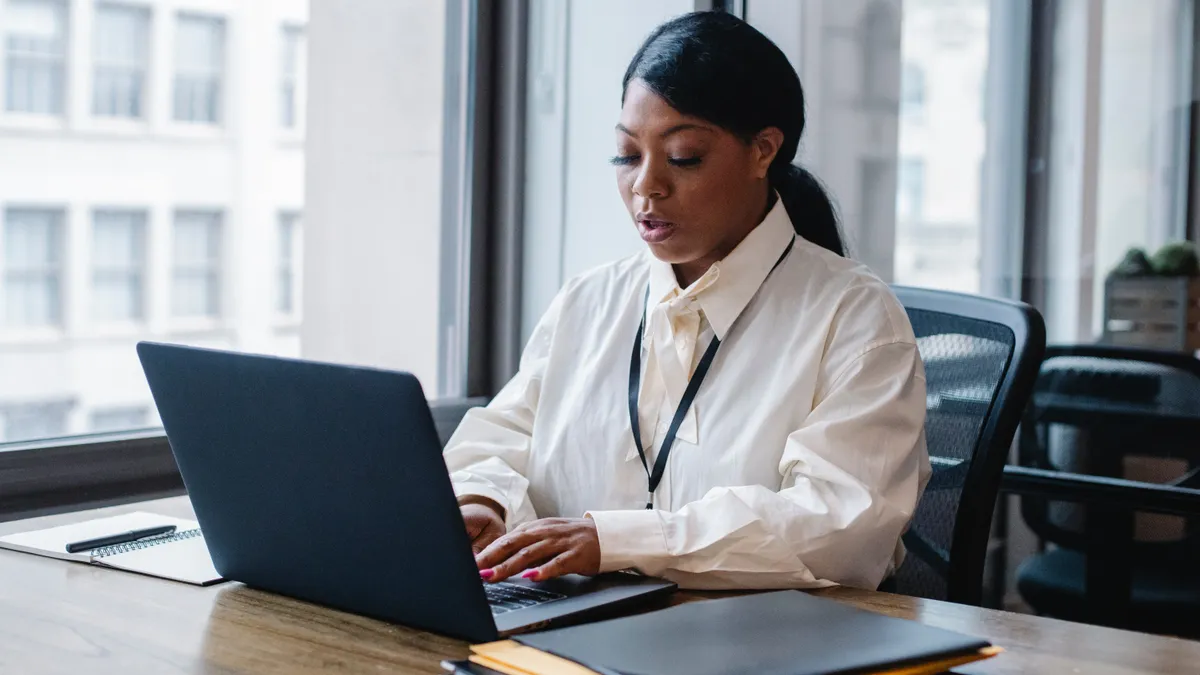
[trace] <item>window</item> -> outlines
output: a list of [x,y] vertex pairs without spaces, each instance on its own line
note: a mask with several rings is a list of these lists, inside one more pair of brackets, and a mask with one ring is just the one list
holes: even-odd
[[924,71],[921,67],[911,63],[905,63],[902,70],[901,91],[901,114],[907,118],[919,118],[923,117],[926,96]]
[[898,227],[918,222],[923,218],[925,187],[925,161],[920,158],[905,157],[900,160],[897,176],[898,183],[896,205]]
[[74,404],[69,401],[54,401],[15,405],[0,408],[0,440],[7,442],[18,442],[38,439],[59,437],[67,433],[67,418]]
[[290,315],[296,313],[296,283],[297,277],[296,270],[299,229],[299,217],[294,214],[281,214],[279,221],[279,255],[277,308],[280,313]]
[[[163,0],[0,0],[0,271],[0,433],[11,406],[36,406],[61,398],[76,402],[57,422],[20,435],[41,438],[159,424],[154,404],[136,357],[136,342],[147,340],[367,365],[414,372],[431,398],[465,396],[467,378],[442,363],[465,359],[455,345],[469,334],[457,321],[464,302],[452,289],[467,288],[472,239],[448,240],[464,222],[470,178],[485,173],[465,135],[479,61],[467,62],[476,3],[460,0],[432,3],[377,3],[376,11],[309,17],[309,0],[167,2]],[[61,17],[81,16],[80,31],[61,52],[88,60],[63,59],[64,72],[80,72],[64,92],[68,120],[12,120],[7,111],[8,37],[16,32],[9,7],[70,7]],[[319,68],[309,68],[310,35],[324,50]],[[298,143],[309,124],[307,105],[323,126]],[[236,136],[214,133],[213,125],[228,124]]]
[[[906,0],[901,25],[902,92],[901,111],[904,118],[899,127],[894,280],[899,283],[978,293],[983,289],[985,275],[980,258],[985,216],[979,168],[999,159],[988,157],[988,127],[977,113],[983,103],[989,57],[989,29],[995,4],[985,0]],[[915,115],[922,124],[907,124]],[[938,93],[933,99],[927,95],[932,90]]]
[[99,211],[94,214],[92,238],[92,291],[91,298],[93,318],[101,321],[138,320],[144,318],[145,238],[146,213],[134,211]]
[[303,42],[303,31],[295,27],[283,27],[282,34],[281,75],[280,94],[280,123],[283,128],[290,129],[297,127],[299,110],[303,106],[299,93],[302,80],[301,64],[304,53]]
[[93,94],[93,113],[99,116],[137,118],[144,116],[144,97],[149,48],[149,11],[142,8],[99,3],[96,7],[95,18]]
[[65,4],[60,0],[9,0],[3,10],[5,19],[6,85],[6,109],[11,112],[30,113],[48,115],[61,115],[64,109],[65,69],[67,43],[67,17]]
[[225,22],[219,18],[183,14],[178,16],[175,40],[174,117],[177,121],[215,124],[220,122],[223,91],[225,32]]
[[216,212],[178,212],[175,217],[172,265],[172,314],[176,317],[216,317],[220,310],[221,276],[221,214]]
[[3,249],[4,323],[9,326],[55,326],[62,321],[62,211],[33,209],[10,209],[5,212]]
[[89,430],[94,433],[101,433],[144,428],[150,423],[150,412],[148,408],[143,406],[127,406],[98,409],[91,412],[89,423]]
[[1151,255],[1162,246],[1187,237],[1188,149],[1195,141],[1190,138],[1189,113],[1197,103],[1192,81],[1195,58],[1192,31],[1195,3],[1190,0],[1165,0],[1149,3],[1132,0],[1107,0],[1103,3],[1056,3],[1051,112],[1053,116],[1047,177],[1049,239],[1044,252],[1047,331],[1050,341],[1071,342],[1103,339],[1107,276],[1131,249],[1139,248]]

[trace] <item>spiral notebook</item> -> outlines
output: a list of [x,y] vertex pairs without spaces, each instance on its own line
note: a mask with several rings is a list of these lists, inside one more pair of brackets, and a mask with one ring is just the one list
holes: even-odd
[[[143,512],[132,513],[0,537],[0,548],[65,560],[108,567],[196,585],[209,585],[223,580],[214,568],[197,521]],[[66,547],[68,543],[119,533],[172,524],[177,528],[174,533],[77,553],[67,553]]]

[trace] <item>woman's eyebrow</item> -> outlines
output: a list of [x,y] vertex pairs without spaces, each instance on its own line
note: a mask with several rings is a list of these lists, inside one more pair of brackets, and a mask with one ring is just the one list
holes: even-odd
[[[671,127],[661,133],[660,137],[664,138],[679,132],[690,130],[706,131],[711,132],[712,128],[704,125],[692,123],[681,123]],[[636,137],[636,134],[622,124],[618,123],[615,129],[632,137]]]

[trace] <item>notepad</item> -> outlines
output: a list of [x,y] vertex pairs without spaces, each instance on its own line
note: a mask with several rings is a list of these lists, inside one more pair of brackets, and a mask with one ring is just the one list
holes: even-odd
[[[97,519],[40,530],[24,532],[0,537],[0,548],[70,561],[98,565],[196,585],[209,585],[223,580],[214,567],[198,523],[194,521],[145,512],[132,513]],[[174,533],[77,553],[67,553],[67,544],[113,534],[166,525],[177,526]]]

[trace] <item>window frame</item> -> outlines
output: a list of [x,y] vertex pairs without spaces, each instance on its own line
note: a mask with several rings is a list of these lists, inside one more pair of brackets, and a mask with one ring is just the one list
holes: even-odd
[[[148,262],[150,222],[149,209],[140,208],[95,208],[90,211],[90,249],[88,257],[88,292],[91,309],[88,320],[97,324],[139,324],[145,322],[147,313],[149,266]],[[96,235],[99,218],[116,215],[129,218],[126,224],[130,225],[131,240],[134,256],[132,263],[125,267],[98,264],[96,252]],[[133,312],[128,316],[121,317],[101,316],[96,311],[98,306],[95,302],[98,277],[106,274],[113,276],[124,276],[131,285],[136,300]]]
[[[127,2],[123,0],[100,0],[94,4],[92,50],[90,67],[91,87],[89,107],[90,116],[97,119],[116,120],[145,120],[148,116],[151,64],[153,47],[154,11],[151,6]],[[143,41],[143,60],[139,63],[117,63],[102,60],[98,49],[100,24],[99,18],[105,10],[137,15],[143,23],[140,37]],[[137,90],[137,107],[132,115],[100,111],[99,101],[101,74],[112,74],[113,70],[125,75],[136,74]]]
[[[446,301],[462,297],[466,311],[455,319],[463,322],[461,354],[466,366],[459,371],[465,396],[435,397],[429,402],[440,439],[444,444],[469,408],[483,405],[516,372],[520,353],[521,244],[525,92],[524,58],[528,1],[517,0],[500,8],[479,0],[447,0],[447,18],[469,26],[458,33],[460,41],[447,37],[447,63],[460,63],[465,38],[473,33],[476,41],[463,68],[446,68],[446,97],[457,96],[474,107],[459,130],[472,129],[470,139],[448,138],[460,151],[459,173],[442,190],[471,196],[457,212],[467,258],[453,262],[470,272],[452,296],[442,289],[443,319],[451,320]],[[155,429],[64,437],[0,445],[0,522],[39,515],[184,494],[185,490],[163,430]],[[172,232],[178,211],[218,211],[225,226],[229,215],[223,208],[180,206],[172,211],[168,231]],[[477,79],[463,78],[469,66]],[[444,215],[443,232],[449,227]]]
[[[43,63],[53,60],[57,68],[58,83],[59,87],[56,101],[58,109],[54,111],[34,111],[13,109],[9,93],[12,59],[8,45],[9,32],[0,29],[0,110],[0,114],[12,117],[60,120],[66,117],[70,103],[71,73],[71,42],[73,35],[69,0],[33,0],[31,1],[57,5],[57,14],[62,22],[62,54],[52,57],[42,54],[27,54],[22,57],[28,60],[36,60]],[[3,0],[0,4],[0,16],[10,9],[11,0]]]
[[[181,25],[187,21],[205,22],[220,27],[216,72],[195,72],[199,69],[185,71],[180,69],[178,40],[171,58],[170,84],[171,90],[169,117],[172,123],[178,125],[194,125],[204,127],[219,127],[224,125],[226,120],[226,101],[230,92],[228,59],[230,36],[229,21],[226,16],[201,12],[179,11],[174,14],[174,29],[177,37]],[[215,81],[212,119],[200,118],[193,116],[181,117],[179,109],[179,88],[181,78],[188,80],[191,85],[201,78]],[[189,112],[194,112],[195,100],[189,102]]]
[[[171,252],[169,271],[169,281],[170,321],[177,323],[204,322],[219,322],[224,315],[227,271],[224,267],[228,264],[226,210],[218,208],[178,208],[173,211],[170,228]],[[206,219],[204,224],[207,230],[205,243],[211,248],[215,248],[215,253],[209,256],[202,265],[190,263],[181,266],[177,258],[178,229],[182,218]],[[203,275],[209,284],[208,309],[201,313],[179,313],[177,306],[178,279],[182,266],[184,272],[198,277]]]
[[56,250],[53,261],[40,264],[46,269],[24,272],[30,275],[39,275],[56,283],[57,291],[51,311],[52,319],[44,323],[13,323],[8,319],[7,298],[7,289],[3,289],[5,295],[0,297],[0,331],[6,334],[57,333],[63,329],[65,320],[68,285],[66,262],[69,209],[63,204],[52,204],[9,203],[0,206],[0,286],[4,285],[10,273],[7,258],[8,231],[10,215],[15,212],[50,214],[51,247]]

